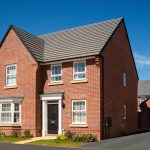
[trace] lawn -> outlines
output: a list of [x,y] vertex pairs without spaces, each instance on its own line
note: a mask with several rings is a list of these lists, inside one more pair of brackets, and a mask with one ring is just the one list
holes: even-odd
[[9,137],[5,136],[7,137],[0,137],[0,143],[11,143],[24,140],[26,139],[22,137]]
[[40,140],[36,141],[28,143],[29,144],[37,145],[50,146],[66,147],[75,147],[85,144],[84,142],[75,142],[67,140]]

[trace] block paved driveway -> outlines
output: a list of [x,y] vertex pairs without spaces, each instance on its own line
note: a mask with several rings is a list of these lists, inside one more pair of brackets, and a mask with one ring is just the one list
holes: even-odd
[[99,142],[87,144],[83,146],[76,148],[66,148],[54,147],[40,146],[26,145],[8,144],[0,144],[0,150],[150,150],[150,132],[145,133],[139,134],[138,134],[122,137],[106,140],[104,140]]

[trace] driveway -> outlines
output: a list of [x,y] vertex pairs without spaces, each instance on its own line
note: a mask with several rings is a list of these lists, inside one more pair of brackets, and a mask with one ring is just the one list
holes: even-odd
[[150,132],[148,132],[146,133],[138,134],[127,136],[116,138],[105,140],[99,142],[93,143],[88,144],[80,147],[81,149],[90,150],[150,150]]
[[66,148],[41,146],[26,145],[8,144],[0,144],[0,150],[150,150],[150,132],[145,133],[139,134],[138,134],[122,137],[106,140],[104,140],[99,142],[87,144],[83,146],[81,146],[77,148]]

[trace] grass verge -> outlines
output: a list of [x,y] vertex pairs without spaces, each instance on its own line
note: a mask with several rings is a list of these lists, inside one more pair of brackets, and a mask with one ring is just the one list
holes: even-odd
[[51,146],[66,147],[77,147],[86,143],[82,142],[75,142],[67,140],[39,140],[37,141],[27,143],[29,144],[36,145]]
[[5,136],[7,137],[0,137],[0,143],[11,143],[21,141],[26,139],[22,137],[9,137]]

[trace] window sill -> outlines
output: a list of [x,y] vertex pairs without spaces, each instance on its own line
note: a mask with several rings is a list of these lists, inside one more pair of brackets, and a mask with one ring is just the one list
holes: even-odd
[[86,124],[71,124],[68,126],[75,128],[79,128],[77,127],[83,128],[87,128],[89,126]]
[[13,89],[17,88],[17,85],[13,85],[15,86],[4,86],[4,89]]
[[16,126],[17,127],[22,125],[20,124],[0,124],[0,126],[7,127],[12,127]]
[[50,86],[59,85],[63,85],[64,84],[61,80],[61,82],[51,82],[47,84]]
[[87,83],[89,81],[86,79],[82,80],[72,80],[71,82],[72,84],[81,83]]

